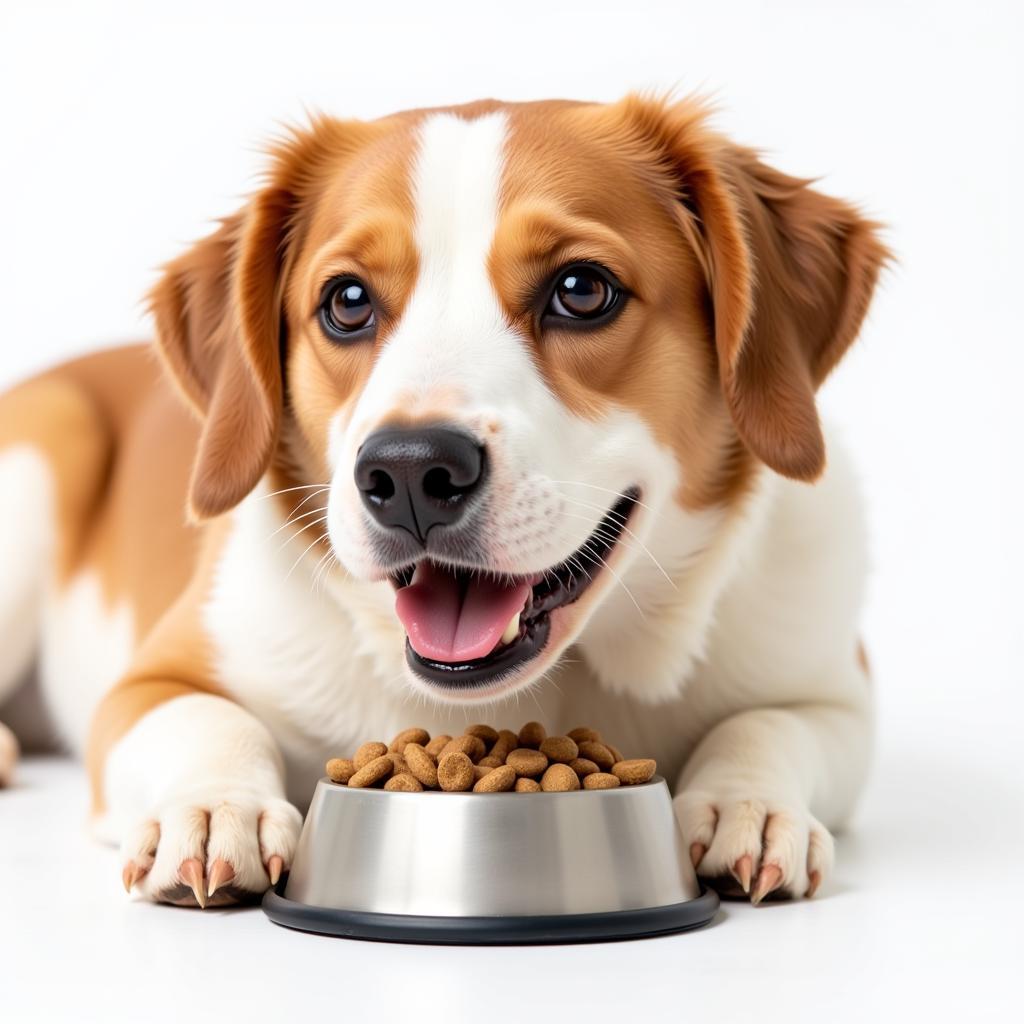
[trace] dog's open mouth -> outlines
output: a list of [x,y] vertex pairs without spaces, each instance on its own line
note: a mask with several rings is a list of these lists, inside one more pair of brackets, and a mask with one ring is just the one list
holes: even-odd
[[486,572],[444,566],[427,559],[394,574],[391,579],[397,590],[396,612],[407,632],[406,654],[409,665],[424,680],[447,689],[490,687],[544,649],[550,634],[552,613],[578,600],[598,576],[626,526],[640,495],[631,488],[605,515],[589,538],[566,560],[544,572],[518,577],[497,577]]

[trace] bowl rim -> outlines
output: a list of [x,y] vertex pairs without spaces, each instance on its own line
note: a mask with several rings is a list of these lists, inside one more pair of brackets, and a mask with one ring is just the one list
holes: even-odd
[[[472,797],[477,801],[489,798],[500,798],[515,794],[514,790],[509,790],[491,793],[478,793],[471,790],[461,791],[427,790],[412,792],[394,790],[388,791],[376,786],[357,787],[353,789],[346,784],[336,783],[325,775],[318,780],[317,787],[323,785],[332,791],[344,791],[358,793],[373,793],[389,797],[407,797],[442,796],[450,798],[459,797],[465,798]],[[662,784],[671,792],[664,776],[656,773],[645,783],[625,785],[607,789],[587,790],[583,789],[567,791],[545,791],[530,793],[531,797],[552,798],[574,797],[584,793],[590,796],[608,796],[619,795],[633,791],[644,791]]]

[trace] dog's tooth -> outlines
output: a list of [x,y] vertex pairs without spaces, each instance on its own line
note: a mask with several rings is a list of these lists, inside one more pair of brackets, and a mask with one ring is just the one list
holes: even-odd
[[510,620],[503,633],[500,642],[506,644],[510,643],[518,636],[521,614],[518,610]]

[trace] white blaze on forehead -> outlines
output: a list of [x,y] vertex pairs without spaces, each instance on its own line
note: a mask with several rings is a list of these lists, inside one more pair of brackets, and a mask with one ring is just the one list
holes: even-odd
[[532,373],[533,365],[524,342],[508,326],[488,273],[488,260],[497,221],[507,127],[505,114],[493,114],[470,120],[447,114],[430,115],[420,127],[412,190],[415,209],[415,235],[421,269],[399,326],[385,344],[353,417],[351,433],[362,438],[399,405],[415,415],[417,401],[457,399],[462,410],[479,407],[496,379],[509,383]]
[[465,318],[465,327],[477,328],[488,319],[500,316],[487,271],[487,260],[496,227],[507,122],[503,114],[493,114],[470,122],[452,115],[437,115],[428,119],[422,128],[414,179],[416,236],[421,258],[420,293],[429,293],[449,320]]

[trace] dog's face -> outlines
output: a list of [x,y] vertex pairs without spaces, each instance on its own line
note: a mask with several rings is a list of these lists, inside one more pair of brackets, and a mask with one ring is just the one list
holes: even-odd
[[738,500],[759,461],[795,478],[813,479],[824,462],[813,392],[856,333],[884,251],[854,212],[769,169],[705,130],[698,108],[629,100],[615,106],[487,103],[448,112],[416,112],[365,125],[323,121],[277,149],[272,182],[241,215],[171,268],[154,296],[160,343],[172,370],[207,419],[190,497],[198,515],[221,513],[240,499],[276,459],[298,482],[327,482],[326,537],[349,575],[392,585],[412,684],[442,699],[487,699],[538,680],[597,621],[606,633],[622,615],[596,615],[619,601],[657,605],[707,537],[716,514]]

